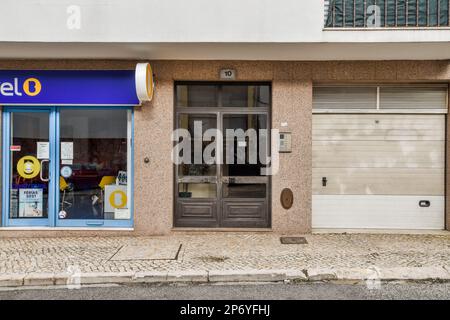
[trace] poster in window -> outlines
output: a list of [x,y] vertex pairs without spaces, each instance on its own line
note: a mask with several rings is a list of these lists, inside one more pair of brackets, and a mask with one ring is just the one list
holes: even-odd
[[61,142],[61,160],[72,160],[73,158],[73,142]]
[[49,159],[50,157],[50,149],[49,142],[37,142],[37,159]]
[[30,217],[43,217],[43,189],[39,188],[32,189],[19,189],[19,217],[27,218]]

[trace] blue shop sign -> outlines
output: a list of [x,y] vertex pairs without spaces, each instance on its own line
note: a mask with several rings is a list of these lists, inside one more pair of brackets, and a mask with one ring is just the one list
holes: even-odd
[[[152,99],[146,93],[153,93],[153,76],[147,74],[143,75],[137,70],[0,70],[0,105],[7,105],[130,105],[139,105],[142,101]],[[151,73],[150,65],[145,63],[137,65],[145,65],[145,72]],[[147,91],[143,94],[138,92],[140,88]]]

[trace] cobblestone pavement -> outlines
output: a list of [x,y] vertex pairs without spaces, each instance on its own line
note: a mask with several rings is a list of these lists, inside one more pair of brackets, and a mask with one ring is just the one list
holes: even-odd
[[[450,235],[404,235],[382,234],[323,234],[305,235],[309,244],[280,244],[279,236],[272,234],[218,233],[219,234],[175,235],[163,237],[81,237],[59,238],[0,238],[0,275],[34,273],[53,273],[66,272],[70,266],[77,266],[81,272],[135,272],[158,271],[209,270],[289,269],[302,270],[313,268],[390,268],[409,267],[416,268],[439,267],[450,272]],[[178,243],[182,245],[174,260],[118,260],[112,259],[123,246],[152,246],[158,250],[164,250],[168,247],[172,248]]]

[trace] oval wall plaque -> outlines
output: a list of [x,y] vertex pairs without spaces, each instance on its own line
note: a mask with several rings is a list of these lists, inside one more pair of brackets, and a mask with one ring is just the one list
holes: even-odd
[[281,204],[284,209],[289,209],[292,207],[293,203],[293,193],[291,189],[287,188],[286,188],[282,190],[280,198]]

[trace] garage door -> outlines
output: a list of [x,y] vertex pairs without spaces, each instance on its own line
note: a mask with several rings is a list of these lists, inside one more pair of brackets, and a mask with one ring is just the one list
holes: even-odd
[[[373,113],[317,113],[313,115],[313,213],[312,222],[313,228],[351,228],[444,229],[444,180],[445,158],[445,115],[425,113],[407,114],[382,113],[380,106],[380,89],[378,89],[376,105],[378,110]],[[407,107],[415,104],[408,104],[405,96],[400,102]],[[446,102],[444,97],[443,106]]]

